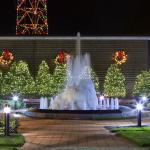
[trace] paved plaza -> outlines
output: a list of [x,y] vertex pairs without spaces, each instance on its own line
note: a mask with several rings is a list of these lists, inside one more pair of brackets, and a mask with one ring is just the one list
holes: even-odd
[[[19,127],[18,131],[24,135],[26,142],[22,148],[20,149],[23,150],[145,150],[148,148],[141,148],[127,140],[114,134],[115,133],[110,133],[106,128],[105,130],[105,126],[117,126],[134,125],[136,124],[136,120],[130,120],[124,121],[112,120],[114,121],[109,120],[101,121],[102,120],[97,121],[79,120],[60,120],[42,119],[20,118],[19,121],[20,126]],[[149,123],[149,119],[148,119],[144,121],[144,125],[145,124]]]

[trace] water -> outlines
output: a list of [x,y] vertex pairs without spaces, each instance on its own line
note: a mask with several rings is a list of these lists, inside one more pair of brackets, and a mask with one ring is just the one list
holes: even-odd
[[96,110],[98,107],[98,99],[96,95],[96,91],[95,90],[94,85],[91,79],[90,66],[90,56],[87,54],[81,55],[80,33],[78,33],[77,36],[76,55],[69,58],[68,57],[67,64],[67,81],[66,88],[61,92],[63,93],[58,94],[51,102],[50,108],[56,110]]

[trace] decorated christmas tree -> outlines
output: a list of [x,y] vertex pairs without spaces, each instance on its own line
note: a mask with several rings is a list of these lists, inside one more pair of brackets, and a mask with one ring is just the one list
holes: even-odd
[[5,75],[4,76],[2,84],[3,85],[2,92],[3,94],[8,95],[13,94],[17,94],[25,96],[25,95],[27,96],[31,94],[34,94],[35,92],[35,84],[34,80],[29,71],[28,65],[27,63],[23,61],[18,61],[20,62],[14,62],[11,67],[9,72]]
[[125,97],[126,95],[125,82],[125,78],[121,72],[121,70],[119,69],[117,64],[113,64],[108,68],[107,73],[105,77],[104,86],[104,94],[108,97]]
[[39,96],[46,97],[51,95],[52,94],[51,85],[51,76],[49,72],[49,68],[48,64],[44,61],[42,61],[42,62],[39,66],[39,68],[36,79],[36,89]]
[[91,68],[91,78],[94,84],[96,92],[99,92],[99,79],[95,71]]
[[150,71],[143,71],[141,74],[137,75],[133,89],[133,95],[136,96],[140,96],[145,95],[146,96],[150,96]]
[[53,74],[53,79],[52,84],[53,94],[57,94],[58,93],[64,88],[66,79],[67,79],[66,68],[66,64],[62,63],[57,63]]
[[[2,83],[3,79],[3,75],[1,71],[0,72],[0,83]],[[2,84],[0,84],[0,93],[1,95],[2,85]]]

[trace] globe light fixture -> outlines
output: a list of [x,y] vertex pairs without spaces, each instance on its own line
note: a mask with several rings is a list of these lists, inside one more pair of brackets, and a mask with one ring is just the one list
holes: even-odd
[[9,106],[5,106],[3,111],[4,111],[5,114],[7,114],[11,112],[11,108]]
[[138,111],[142,111],[144,107],[142,103],[138,103],[136,104],[136,108]]

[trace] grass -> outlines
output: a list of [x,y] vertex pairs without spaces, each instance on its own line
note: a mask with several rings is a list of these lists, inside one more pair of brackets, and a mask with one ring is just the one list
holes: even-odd
[[15,135],[8,136],[0,135],[0,150],[14,150],[18,147],[21,147],[24,143],[25,141],[23,136],[18,134],[13,134]]
[[17,150],[17,148],[15,147],[0,147],[0,150]]
[[132,141],[140,146],[146,147],[150,147],[150,127],[130,127],[128,128],[120,128],[112,129],[112,132],[115,132],[120,135],[130,140],[131,141]]

